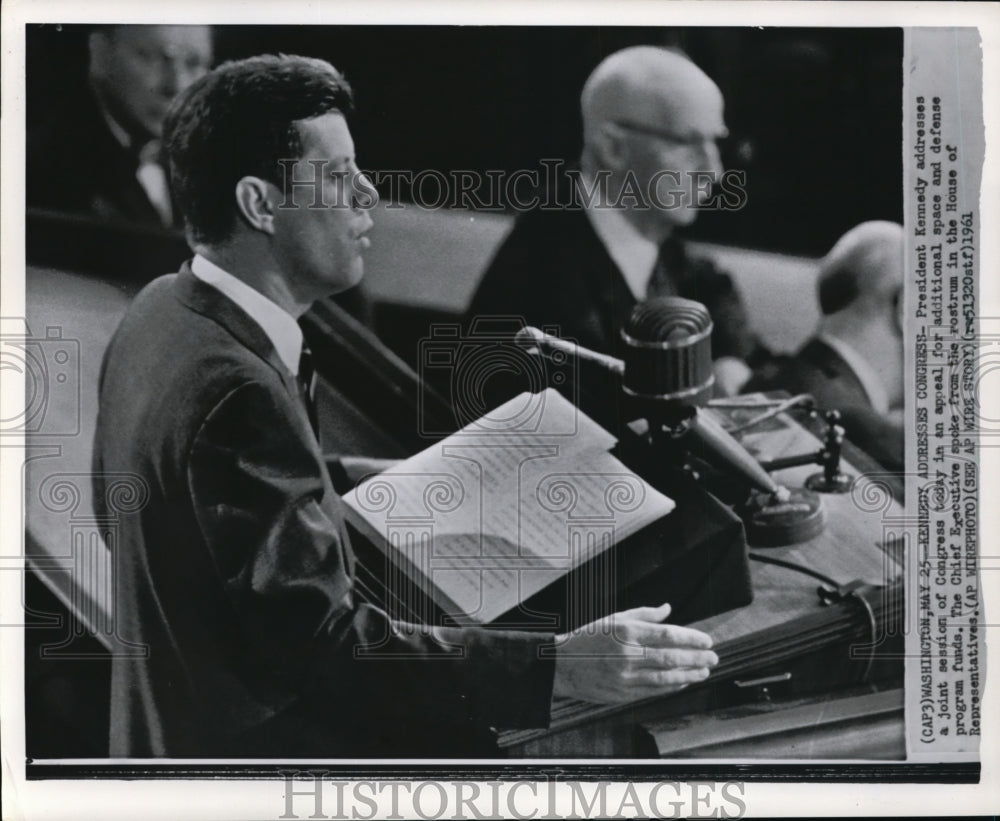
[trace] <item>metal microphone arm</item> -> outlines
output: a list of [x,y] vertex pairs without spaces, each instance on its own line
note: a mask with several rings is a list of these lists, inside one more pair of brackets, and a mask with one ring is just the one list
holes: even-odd
[[[783,501],[787,498],[788,491],[777,484],[747,451],[707,413],[692,407],[693,414],[683,424],[686,432],[706,453],[738,473],[752,487]],[[562,339],[546,334],[535,327],[523,327],[516,335],[515,342],[536,348],[539,355],[550,357],[554,355],[573,356],[582,361],[589,361],[621,377],[625,372],[625,365],[623,361],[614,357],[592,351]]]
[[695,415],[686,423],[690,433],[702,447],[709,451],[719,460],[742,475],[754,488],[769,494],[781,502],[788,501],[790,491],[776,483],[752,455],[708,413],[696,410]]
[[[528,326],[517,333],[516,341],[536,354],[560,362],[569,357],[588,362],[620,378],[623,393],[638,416],[647,419],[652,450],[685,460],[687,452],[697,455],[721,471],[738,477],[754,492],[736,507],[744,523],[749,541],[759,547],[778,546],[806,541],[822,531],[824,516],[819,497],[811,489],[790,490],[777,484],[764,467],[703,407],[710,399],[714,380],[710,344],[712,321],[703,304],[673,296],[637,304],[622,335],[625,360],[591,351]],[[839,447],[839,441],[827,445],[831,452]]]
[[533,347],[541,355],[551,359],[555,355],[572,356],[581,361],[593,363],[620,377],[624,375],[624,363],[620,359],[593,351],[557,337],[545,333],[537,328],[530,326],[526,326],[517,332],[515,339],[517,343],[526,346],[531,353]]

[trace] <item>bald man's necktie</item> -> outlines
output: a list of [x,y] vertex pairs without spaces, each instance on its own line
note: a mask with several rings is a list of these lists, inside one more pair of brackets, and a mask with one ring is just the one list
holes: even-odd
[[298,380],[300,390],[314,434],[319,440],[319,432],[318,415],[315,400],[316,377],[312,354],[308,345],[304,341],[299,361]]
[[676,252],[673,244],[668,241],[661,245],[650,279],[647,285],[645,297],[649,299],[671,296],[679,296],[674,276]]

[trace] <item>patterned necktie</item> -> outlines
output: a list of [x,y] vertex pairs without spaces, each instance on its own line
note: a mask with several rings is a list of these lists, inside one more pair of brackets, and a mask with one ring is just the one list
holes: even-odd
[[299,386],[306,409],[309,420],[315,435],[319,439],[319,430],[318,417],[315,399],[316,375],[311,351],[307,343],[303,339],[303,344],[299,362],[298,375]]

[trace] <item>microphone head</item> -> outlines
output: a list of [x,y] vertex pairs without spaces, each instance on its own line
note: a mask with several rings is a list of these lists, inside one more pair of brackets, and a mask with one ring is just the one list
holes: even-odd
[[636,304],[622,334],[625,350],[625,370],[623,388],[630,395],[655,402],[662,407],[688,407],[705,405],[711,396],[714,383],[711,352],[712,320],[705,306],[698,302],[678,297],[661,297]]

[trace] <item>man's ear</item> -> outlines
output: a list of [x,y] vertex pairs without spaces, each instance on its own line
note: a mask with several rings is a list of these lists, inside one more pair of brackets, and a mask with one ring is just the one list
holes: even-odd
[[251,228],[272,235],[274,231],[274,216],[277,206],[275,194],[277,188],[272,184],[258,177],[250,176],[244,176],[236,183],[235,194],[238,211]]
[[605,122],[600,125],[595,136],[595,148],[600,167],[615,171],[630,168],[627,134],[624,129],[612,122]]
[[111,72],[108,65],[111,45],[108,32],[101,30],[97,30],[89,33],[87,41],[89,61],[89,72],[92,77],[105,80]]

